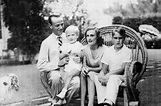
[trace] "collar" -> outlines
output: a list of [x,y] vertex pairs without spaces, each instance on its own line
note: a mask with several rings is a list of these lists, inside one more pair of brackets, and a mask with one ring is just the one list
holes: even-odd
[[114,48],[114,44],[113,47],[112,47],[115,53],[119,53],[125,49],[126,47],[124,44],[123,47],[118,51],[117,52]]
[[59,36],[54,34],[53,32],[52,34],[51,34],[53,38],[57,39],[58,37],[62,38],[62,35]]

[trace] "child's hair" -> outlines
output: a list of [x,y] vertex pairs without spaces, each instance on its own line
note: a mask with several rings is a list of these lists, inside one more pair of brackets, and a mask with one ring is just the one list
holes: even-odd
[[67,27],[65,31],[66,35],[68,32],[69,31],[74,31],[72,32],[76,33],[77,36],[79,36],[79,30],[77,26],[71,25]]

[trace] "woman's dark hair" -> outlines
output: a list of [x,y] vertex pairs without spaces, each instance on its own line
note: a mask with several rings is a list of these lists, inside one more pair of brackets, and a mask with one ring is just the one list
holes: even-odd
[[[100,35],[100,31],[95,27],[92,27],[88,28],[85,32],[85,38],[88,38],[87,37],[87,32],[90,30],[94,30],[97,38],[96,45],[97,43],[98,47],[102,46],[104,41],[102,37]],[[86,39],[86,40],[87,40],[88,39]]]
[[124,39],[126,36],[126,31],[124,29],[120,28],[119,28],[115,30],[114,31],[112,34],[113,37],[115,34],[115,32],[119,33]]

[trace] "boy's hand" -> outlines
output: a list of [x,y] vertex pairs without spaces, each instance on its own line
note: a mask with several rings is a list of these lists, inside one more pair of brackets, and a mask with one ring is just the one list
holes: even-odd
[[98,75],[98,80],[101,82],[104,76],[104,73],[101,71]]
[[101,83],[103,86],[107,86],[106,85],[109,79],[110,74],[106,74],[102,79]]
[[105,81],[103,80],[105,75],[104,74],[102,71],[98,74],[98,80],[102,85],[102,81],[103,82]]

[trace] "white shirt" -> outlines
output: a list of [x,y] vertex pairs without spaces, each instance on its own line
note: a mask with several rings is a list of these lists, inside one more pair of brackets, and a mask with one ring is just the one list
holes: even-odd
[[[38,70],[41,71],[50,71],[58,68],[59,56],[59,47],[57,37],[57,35],[56,35],[53,33],[50,35],[42,42],[40,50],[39,55],[37,66]],[[62,41],[63,43],[67,41],[64,33],[60,36],[62,36]]]
[[102,58],[101,62],[106,64],[109,65],[109,71],[117,70],[117,69],[121,68],[122,64],[125,62],[130,62],[132,59],[132,51],[124,45],[121,50],[120,50],[116,52],[116,49],[115,51],[114,46],[109,47],[105,52]]
[[76,43],[72,44],[68,43],[64,43],[60,48],[63,53],[68,53],[70,50],[71,52],[69,56],[69,62],[66,66],[65,64],[65,69],[64,70],[68,72],[73,71],[71,70],[76,69],[80,71],[82,66],[82,64],[80,63],[75,63],[73,60],[74,56],[75,57],[74,53],[78,53],[79,54],[83,48],[83,45],[79,42],[77,41]]

